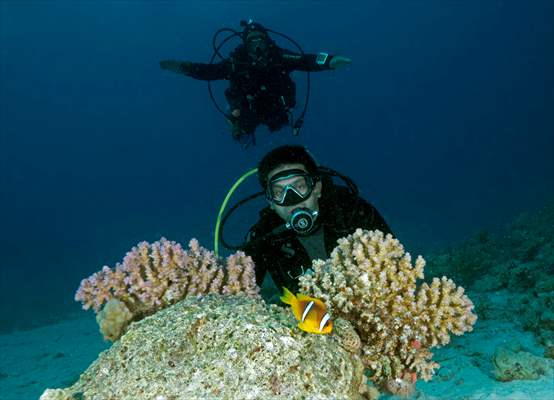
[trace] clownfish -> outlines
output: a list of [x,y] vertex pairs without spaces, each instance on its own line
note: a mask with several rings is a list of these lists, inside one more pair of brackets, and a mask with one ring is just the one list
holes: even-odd
[[300,293],[296,296],[284,287],[284,294],[280,298],[283,302],[290,305],[294,315],[299,322],[298,327],[305,332],[319,334],[328,334],[332,331],[333,323],[327,311],[327,307],[321,300],[304,295]]

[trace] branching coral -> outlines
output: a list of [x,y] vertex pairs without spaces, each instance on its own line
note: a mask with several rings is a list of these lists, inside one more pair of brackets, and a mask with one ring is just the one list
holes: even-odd
[[472,311],[473,304],[461,288],[445,277],[433,280],[431,284],[423,283],[418,289],[416,279],[423,279],[424,260],[420,255],[412,266],[410,254],[405,252],[403,246],[390,235],[385,236],[381,231],[365,231],[358,229],[355,233],[339,240],[329,259],[313,261],[314,273],[300,278],[301,291],[324,300],[335,318],[350,320],[362,340],[362,360],[372,373],[371,379],[379,385],[385,386],[392,381],[409,380],[415,381],[416,376],[429,381],[438,365],[431,361],[432,354],[428,349],[449,343],[451,333],[458,335],[471,331],[477,317]]
[[[117,263],[113,269],[105,266],[98,272],[83,280],[75,296],[75,300],[82,302],[84,309],[93,308],[98,314],[97,320],[105,337],[110,340],[116,340],[124,331],[129,322],[138,320],[180,300],[189,295],[202,295],[210,293],[229,294],[243,293],[256,298],[260,292],[255,280],[254,263],[250,257],[241,252],[237,252],[227,258],[225,265],[210,251],[200,246],[197,240],[192,239],[189,244],[189,251],[184,251],[179,243],[163,239],[153,243],[141,242],[124,256],[123,263]],[[109,305],[99,312],[105,303]]]

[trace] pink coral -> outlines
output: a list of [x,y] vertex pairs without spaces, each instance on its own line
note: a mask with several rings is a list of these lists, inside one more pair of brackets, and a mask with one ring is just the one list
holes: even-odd
[[244,293],[255,298],[260,293],[255,281],[254,262],[242,252],[237,252],[226,259],[225,264],[215,257],[214,253],[200,246],[196,238],[190,241],[188,251],[184,251],[179,243],[162,238],[152,244],[142,242],[128,252],[121,263],[117,263],[113,269],[105,266],[98,272],[83,280],[75,296],[75,300],[82,302],[84,310],[92,307],[97,314],[104,304],[113,298],[123,302],[133,315],[133,320],[139,319],[180,300],[189,295],[201,295],[209,293],[230,294]]

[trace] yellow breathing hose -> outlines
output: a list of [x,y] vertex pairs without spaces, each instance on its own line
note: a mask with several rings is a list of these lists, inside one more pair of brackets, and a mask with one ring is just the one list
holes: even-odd
[[219,236],[221,220],[228,202],[230,198],[234,192],[242,182],[253,174],[257,173],[258,169],[257,168],[253,168],[241,176],[234,184],[230,189],[227,194],[220,208],[216,223],[215,229],[214,242],[214,252],[216,257],[219,257]]

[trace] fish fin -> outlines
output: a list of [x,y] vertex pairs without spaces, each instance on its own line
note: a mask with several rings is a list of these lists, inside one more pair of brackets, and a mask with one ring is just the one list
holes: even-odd
[[327,310],[327,305],[320,299],[313,299],[314,303],[320,308],[325,311]]
[[308,303],[308,302],[318,300],[314,298],[301,293],[297,293],[296,297],[299,302],[304,301]]
[[281,300],[285,303],[290,305],[294,315],[296,319],[300,321],[302,317],[302,314],[301,305],[296,296],[286,288],[284,287],[283,286],[284,293],[282,297],[281,295]]
[[290,292],[287,288],[283,287],[284,294],[280,297],[281,301],[292,306],[296,304],[298,301],[297,299],[292,292]]

